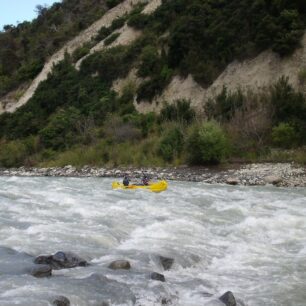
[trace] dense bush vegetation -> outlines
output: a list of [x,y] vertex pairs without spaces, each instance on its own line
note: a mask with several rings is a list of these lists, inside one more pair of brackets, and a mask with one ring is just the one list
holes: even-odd
[[184,100],[178,100],[174,102],[176,103],[170,104],[172,105],[167,104],[161,109],[160,116],[160,120],[163,121],[175,121],[188,124],[192,122],[195,117],[195,111],[191,108],[190,103],[190,101],[187,101],[183,99]]
[[24,81],[30,80],[40,72],[46,59],[62,46],[67,41],[72,38],[91,24],[103,15],[107,8],[104,0],[64,0],[60,3],[58,1],[49,8],[41,5],[37,5],[37,18],[31,22],[24,21],[16,26],[8,25],[4,26],[4,31],[0,32],[0,96],[1,96]]
[[108,27],[102,26],[99,31],[97,36],[94,39],[94,41],[99,42],[103,40],[107,37],[114,31],[123,27],[126,21],[127,17],[128,16],[121,16],[123,17],[119,17],[113,20],[112,24]]
[[159,146],[159,153],[164,160],[168,162],[171,162],[175,157],[179,157],[183,149],[184,142],[184,138],[183,134],[179,128],[175,127],[167,131],[163,137],[161,139]]
[[112,34],[104,40],[104,45],[107,46],[114,42],[120,35],[120,33],[114,33]]
[[[258,157],[269,153],[271,146],[283,149],[302,148],[306,143],[306,100],[303,94],[295,91],[286,78],[280,79],[274,86],[262,93],[245,93],[239,90],[231,92],[225,87],[215,98],[205,102],[205,112],[208,122],[198,117],[190,105],[190,101],[180,100],[172,104],[165,103],[159,115],[151,114],[138,114],[134,107],[134,101],[150,101],[168,85],[173,75],[178,73],[184,76],[190,74],[203,85],[209,85],[231,60],[254,56],[269,47],[282,56],[290,54],[298,45],[305,27],[306,6],[302,0],[265,1],[237,0],[230,1],[216,0],[164,0],[159,8],[151,15],[142,14],[143,5],[138,6],[128,15],[115,19],[109,27],[102,27],[93,41],[76,50],[71,57],[67,54],[62,62],[56,65],[46,81],[42,82],[29,102],[12,114],[0,115],[0,166],[39,165],[64,165],[68,163],[80,166],[85,164],[100,165],[106,163],[110,165],[156,165],[185,163],[198,164],[219,163],[228,157],[245,159]],[[32,23],[23,23],[15,27],[8,26],[0,35],[0,96],[21,83],[29,80],[39,73],[46,59],[66,41],[103,14],[105,10],[119,4],[120,0],[65,0],[48,9],[40,7],[38,18]],[[119,35],[113,32],[126,24],[143,31],[144,35],[129,46],[120,46],[91,54],[83,61],[78,72],[74,67],[74,63],[89,52],[93,45],[101,40],[110,45]],[[137,67],[137,76],[146,79],[138,86],[129,83],[118,96],[111,88],[113,81],[126,76],[133,67]],[[305,160],[303,149],[299,149],[299,160]],[[302,69],[299,75],[300,82],[304,83],[304,74]]]
[[229,92],[225,87],[222,91],[216,98],[209,101],[205,106],[205,112],[208,118],[217,120],[222,123],[225,128],[230,135],[234,147],[234,151],[239,154],[245,152],[256,152],[261,154],[266,148],[272,145],[277,147],[289,149],[299,146],[300,147],[306,144],[306,99],[305,95],[294,90],[287,78],[282,77],[268,90],[255,94],[250,92],[246,94],[238,90],[234,92]]
[[188,142],[188,147],[189,161],[193,164],[199,165],[200,164],[216,164],[221,162],[226,156],[229,152],[229,144],[227,139],[224,133],[221,128],[216,122],[211,121],[194,127],[189,137]]
[[73,62],[77,62],[80,59],[85,56],[90,52],[91,47],[92,46],[88,43],[78,48],[73,52],[72,57]]
[[148,33],[160,35],[168,31],[166,42],[169,48],[169,52],[165,53],[162,59],[168,67],[179,70],[184,75],[191,72],[196,80],[204,84],[210,84],[230,61],[256,55],[260,51],[270,47],[282,56],[290,54],[298,46],[305,27],[306,6],[302,0],[268,1],[260,0],[256,1],[248,0],[244,1],[240,0],[227,1],[219,0],[215,1],[183,0],[166,0],[162,4],[152,16],[145,15],[140,12],[130,17],[128,24],[138,29],[144,29]]
[[106,0],[106,3],[109,8],[112,8],[116,6],[124,0]]
[[272,131],[272,138],[273,144],[281,148],[289,149],[295,146],[297,142],[297,134],[295,128],[288,123],[280,123],[280,124],[274,127]]

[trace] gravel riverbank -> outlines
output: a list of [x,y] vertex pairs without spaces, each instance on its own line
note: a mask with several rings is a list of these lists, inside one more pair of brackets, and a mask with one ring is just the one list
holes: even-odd
[[124,174],[128,174],[131,178],[140,178],[145,171],[152,179],[160,179],[184,181],[203,182],[214,184],[244,185],[251,186],[271,184],[282,187],[306,187],[306,167],[288,163],[265,163],[263,164],[253,164],[239,165],[235,164],[219,167],[188,167],[158,168],[116,168],[112,169],[106,168],[97,168],[88,166],[78,169],[69,165],[62,168],[58,167],[50,168],[27,168],[23,167],[8,169],[0,169],[0,176],[32,176],[87,177],[107,177],[122,178]]

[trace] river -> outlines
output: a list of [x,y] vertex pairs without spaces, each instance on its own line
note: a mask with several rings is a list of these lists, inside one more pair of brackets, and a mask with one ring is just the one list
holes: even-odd
[[[136,298],[136,305],[161,305],[162,298],[180,306],[225,305],[217,300],[225,291],[232,291],[237,299],[250,306],[277,305],[306,305],[306,188],[289,189],[272,187],[236,187],[198,183],[170,182],[168,191],[158,194],[141,191],[111,191],[111,179],[97,178],[42,178],[0,177],[0,305],[50,305],[51,296],[65,295],[73,305],[101,305],[101,301],[108,300],[113,305],[133,305],[134,299],[129,300],[132,293]],[[32,264],[26,255],[53,254],[58,251],[71,251],[90,262],[89,266],[54,271],[51,278],[36,278],[24,272],[24,266]],[[110,262],[119,259],[129,260],[132,267],[130,271],[114,271],[107,268]],[[156,258],[160,255],[175,259],[170,270],[164,271]],[[105,275],[111,282],[105,293],[93,274]],[[150,280],[147,275],[153,271],[164,274],[166,282]]]

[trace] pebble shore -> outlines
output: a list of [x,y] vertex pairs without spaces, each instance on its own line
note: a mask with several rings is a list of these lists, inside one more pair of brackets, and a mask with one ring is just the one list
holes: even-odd
[[265,163],[261,164],[228,165],[220,167],[187,167],[183,166],[170,168],[123,168],[119,167],[114,169],[85,166],[82,168],[78,169],[70,165],[64,167],[42,168],[25,168],[25,167],[6,169],[0,169],[0,176],[26,176],[24,177],[37,176],[66,177],[106,177],[121,178],[126,174],[133,178],[141,178],[144,173],[148,174],[151,179],[159,179],[183,181],[198,182],[203,182],[211,184],[225,184],[234,185],[257,186],[262,186],[270,184],[282,187],[306,187],[306,167],[288,163]]

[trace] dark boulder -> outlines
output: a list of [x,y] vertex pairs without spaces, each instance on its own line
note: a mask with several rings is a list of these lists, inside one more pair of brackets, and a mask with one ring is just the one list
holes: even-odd
[[171,299],[169,299],[165,297],[164,296],[161,300],[161,305],[172,305],[172,303]]
[[165,276],[162,274],[156,272],[152,272],[150,275],[150,278],[153,280],[162,281],[160,282],[165,282]]
[[125,305],[134,305],[136,302],[136,298],[134,294],[127,285],[113,280],[111,280],[104,276],[100,274],[93,274],[87,278],[78,280],[75,281],[83,283],[88,287],[88,291],[93,291],[91,290],[96,289],[98,294],[100,298],[98,303],[94,303],[94,305],[98,305],[107,306],[120,304]]
[[114,270],[122,269],[129,270],[131,267],[130,263],[128,262],[130,261],[122,260],[118,260],[114,261],[107,267]]
[[52,274],[52,268],[48,265],[41,265],[36,267],[35,267],[31,270],[30,274],[35,277],[39,278],[46,277],[50,277]]
[[225,293],[218,299],[221,301],[227,306],[235,306],[237,305],[236,300],[232,292],[230,291],[229,291]]
[[159,260],[161,265],[163,266],[164,270],[170,270],[174,262],[174,259],[173,258],[169,258],[161,256],[159,256]]
[[39,264],[50,265],[53,269],[57,269],[57,270],[61,269],[72,268],[80,266],[86,266],[88,265],[87,261],[70,252],[60,252],[62,251],[58,252],[53,255],[43,256],[39,256],[35,258],[34,263]]
[[60,296],[56,297],[53,301],[52,304],[58,306],[70,306],[70,302],[69,299],[64,296]]

